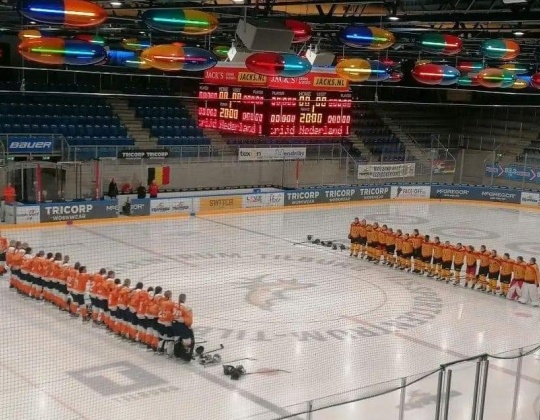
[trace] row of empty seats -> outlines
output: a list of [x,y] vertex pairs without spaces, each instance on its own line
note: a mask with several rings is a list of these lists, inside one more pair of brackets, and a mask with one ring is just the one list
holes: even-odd
[[125,136],[66,136],[67,143],[71,146],[130,146],[134,145],[134,141],[130,138]]
[[[120,123],[119,118],[115,116],[74,116],[44,115],[37,114],[32,116],[31,124],[38,124],[57,125],[60,123],[67,125],[119,125]],[[6,115],[2,114],[0,117],[0,124],[29,124],[28,115],[19,114],[13,115]]]
[[207,146],[211,144],[211,140],[203,136],[195,137],[184,137],[166,136],[158,138],[157,144],[164,146],[196,146],[194,145]]
[[127,136],[127,131],[125,127],[116,125],[77,125],[53,124],[49,125],[45,124],[0,124],[1,133],[6,134],[61,134],[65,136],[82,136],[86,135],[91,136]]

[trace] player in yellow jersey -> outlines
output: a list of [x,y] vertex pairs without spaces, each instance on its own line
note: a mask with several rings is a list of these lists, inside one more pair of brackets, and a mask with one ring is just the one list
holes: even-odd
[[404,266],[404,262],[402,253],[403,235],[402,230],[398,229],[395,234],[395,238],[396,258],[396,262],[394,266],[395,269],[400,269]]
[[395,255],[396,247],[396,234],[394,233],[392,228],[388,228],[388,230],[386,236],[386,264],[392,267],[396,266],[396,259]]
[[454,247],[447,240],[442,248],[442,258],[441,271],[441,275],[440,279],[443,280],[447,283],[450,281],[452,264],[453,260],[454,252]]
[[425,235],[421,247],[421,254],[422,270],[421,274],[425,274],[426,276],[433,277],[432,255],[433,257],[433,242],[431,242],[429,235]]
[[473,288],[476,281],[477,269],[477,262],[478,254],[472,245],[466,247],[465,257],[466,267],[466,277],[464,286],[467,287],[470,282],[471,288]]
[[454,266],[454,280],[453,285],[459,285],[461,281],[461,271],[464,264],[465,258],[466,250],[461,243],[457,243],[455,247],[453,252]]
[[442,255],[444,245],[440,242],[440,238],[436,235],[433,242],[433,267],[432,274],[436,279],[440,279],[441,275]]
[[[480,249],[478,253],[478,258],[480,263],[478,273],[478,290],[483,290],[487,288],[488,284],[488,277],[490,269],[491,252],[487,250],[486,245],[481,245]],[[474,288],[477,281],[473,280],[470,288]]]

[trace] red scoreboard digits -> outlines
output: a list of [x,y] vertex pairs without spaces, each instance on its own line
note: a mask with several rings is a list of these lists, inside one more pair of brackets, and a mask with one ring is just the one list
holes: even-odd
[[252,135],[267,135],[277,137],[283,136],[287,137],[294,136],[340,137],[350,135],[352,98],[350,92],[324,92],[277,90],[206,85],[201,85],[199,93],[199,104],[198,113],[200,127],[218,129],[224,132]]

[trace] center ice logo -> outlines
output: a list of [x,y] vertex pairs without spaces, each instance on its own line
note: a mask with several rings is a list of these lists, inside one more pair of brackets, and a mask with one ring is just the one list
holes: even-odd
[[267,311],[271,311],[276,302],[289,299],[287,293],[291,291],[296,291],[303,290],[317,286],[311,283],[300,283],[297,279],[286,280],[282,279],[266,281],[270,274],[264,274],[253,278],[244,278],[245,281],[239,282],[241,288],[248,290],[244,300],[251,305]]

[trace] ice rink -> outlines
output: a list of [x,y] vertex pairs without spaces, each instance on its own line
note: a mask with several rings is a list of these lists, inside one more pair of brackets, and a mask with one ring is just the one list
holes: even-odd
[[[471,204],[386,202],[345,206],[171,219],[146,219],[114,224],[75,224],[71,226],[6,230],[7,238],[26,241],[36,250],[61,252],[97,271],[100,267],[116,270],[117,276],[172,290],[174,294],[186,293],[194,314],[195,335],[209,349],[223,343],[222,361],[239,360],[250,374],[235,382],[224,376],[219,366],[204,367],[195,362],[188,365],[149,353],[135,344],[110,336],[104,329],[81,323],[49,305],[25,299],[8,289],[6,278],[0,287],[0,350],[0,417],[8,419],[70,420],[147,419],[217,420],[281,418],[303,410],[310,400],[314,408],[336,404],[401,384],[399,378],[430,372],[441,364],[483,353],[495,354],[540,343],[540,309],[350,258],[347,253],[304,243],[307,233],[324,240],[346,240],[349,223],[357,216],[409,232],[418,227],[422,234],[439,235],[442,239],[496,249],[514,256],[540,256],[539,213],[532,210]],[[510,420],[517,360],[491,360],[484,420]],[[399,391],[381,397],[314,412],[313,420],[387,420],[398,419]],[[540,352],[524,357],[517,412],[518,420],[539,419],[540,407]],[[449,420],[470,420],[475,362],[454,367]],[[434,420],[437,375],[433,375],[407,388],[405,420]],[[365,390],[368,385],[390,381],[385,385]]]

